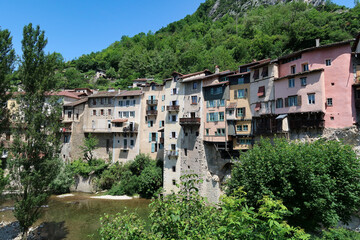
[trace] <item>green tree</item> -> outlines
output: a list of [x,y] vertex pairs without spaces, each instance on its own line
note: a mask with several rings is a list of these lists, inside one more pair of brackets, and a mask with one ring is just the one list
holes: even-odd
[[50,185],[56,177],[59,171],[59,161],[58,157],[60,150],[60,124],[61,110],[57,100],[47,94],[51,90],[55,87],[55,83],[52,77],[55,69],[55,55],[45,55],[44,50],[47,43],[44,32],[40,30],[40,27],[33,28],[31,23],[23,28],[21,69],[20,76],[25,94],[19,94],[18,103],[19,107],[14,129],[14,142],[11,147],[11,157],[9,161],[10,174],[12,185],[17,192],[14,196],[15,202],[14,216],[18,219],[25,240],[29,227],[40,217],[42,207],[47,201],[50,195]]
[[98,144],[99,141],[98,140],[95,136],[94,138],[90,132],[89,135],[85,138],[84,143],[84,145],[79,147],[82,149],[84,156],[85,160],[91,165],[91,163],[93,160],[93,152],[96,148]]
[[[0,27],[0,135],[5,131],[6,126],[8,126],[9,120],[9,114],[6,102],[10,99],[11,95],[9,91],[10,89],[10,79],[9,75],[13,72],[13,66],[15,59],[15,52],[12,47],[12,38],[9,31],[6,29],[2,31]],[[0,163],[0,195],[7,182],[2,168],[1,167],[1,160]],[[1,143],[0,142],[0,155],[3,151]]]
[[238,161],[236,161],[232,170],[232,177],[228,183],[228,195],[242,186],[247,193],[247,197],[251,206],[258,207],[258,201],[267,195],[276,199],[281,199],[292,215],[287,218],[290,224],[302,227],[306,229],[316,229],[321,225],[325,227],[336,226],[339,221],[348,222],[353,214],[358,211],[360,204],[360,168],[359,161],[351,147],[336,141],[327,141],[323,139],[310,143],[290,142],[285,139],[275,139],[273,144],[268,140],[262,140],[251,150],[241,155]]

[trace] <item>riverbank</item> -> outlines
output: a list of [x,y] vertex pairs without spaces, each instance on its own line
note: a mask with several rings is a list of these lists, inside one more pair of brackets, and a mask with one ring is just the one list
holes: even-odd
[[[16,222],[6,222],[2,221],[1,223],[0,221],[0,240],[21,240],[22,238],[22,234],[20,228],[19,222],[15,221]],[[30,228],[28,232],[28,240],[32,240],[49,239],[49,234],[51,226],[48,224],[41,224],[41,225],[34,227]]]

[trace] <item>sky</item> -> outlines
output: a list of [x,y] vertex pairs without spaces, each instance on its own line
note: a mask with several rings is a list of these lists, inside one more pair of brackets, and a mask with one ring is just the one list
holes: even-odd
[[[32,22],[33,26],[40,25],[41,30],[45,30],[45,35],[48,39],[47,52],[57,52],[62,54],[66,61],[77,58],[84,54],[100,51],[116,41],[119,41],[123,35],[132,36],[142,32],[148,33],[150,31],[155,32],[170,23],[184,18],[186,15],[194,13],[201,3],[205,2],[205,0],[110,0],[97,1],[93,0],[82,1],[77,0],[0,0],[0,28],[9,30],[13,38],[13,45],[17,54],[21,54],[22,29],[26,25]],[[336,4],[354,7],[354,0],[333,0]]]

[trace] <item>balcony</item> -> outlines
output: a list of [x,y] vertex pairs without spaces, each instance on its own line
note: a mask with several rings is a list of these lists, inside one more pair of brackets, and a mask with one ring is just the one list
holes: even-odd
[[226,120],[236,120],[237,119],[235,114],[226,114]]
[[158,100],[147,100],[147,104],[150,105],[157,105],[158,104]]
[[167,107],[167,111],[179,111],[179,105],[170,105],[168,106]]
[[84,132],[87,133],[109,133],[116,132],[116,129],[110,128],[84,128]]
[[201,123],[201,119],[199,118],[180,118],[180,125],[184,126],[195,125],[200,125]]
[[170,157],[178,157],[179,153],[179,151],[177,150],[168,150],[167,152],[167,156]]
[[148,116],[153,115],[157,115],[158,113],[158,111],[156,110],[147,110],[146,113]]
[[129,126],[128,127],[124,127],[123,130],[123,132],[138,132],[138,127],[134,126],[136,127],[132,126],[134,127]]

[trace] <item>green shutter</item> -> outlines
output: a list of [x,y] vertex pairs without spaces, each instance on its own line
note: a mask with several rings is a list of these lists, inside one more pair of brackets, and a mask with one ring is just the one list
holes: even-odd
[[149,142],[151,142],[152,138],[152,133],[150,131],[149,136]]

